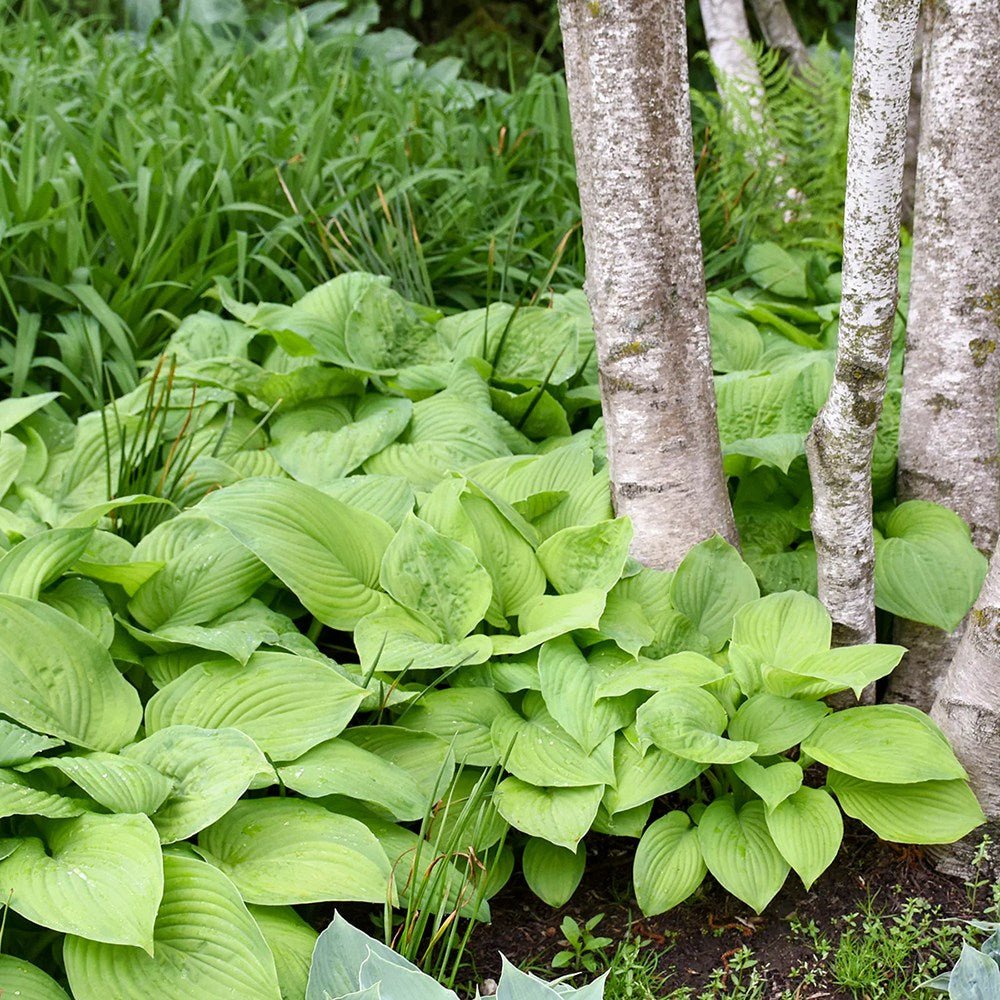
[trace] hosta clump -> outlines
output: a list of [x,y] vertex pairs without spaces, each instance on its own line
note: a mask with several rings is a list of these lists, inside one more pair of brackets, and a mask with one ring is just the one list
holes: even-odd
[[[387,1000],[458,1000],[455,992],[441,985],[391,949],[362,932],[337,915],[319,937],[312,957],[306,1000],[350,1000],[361,997],[381,997]],[[606,975],[583,987],[576,987],[566,980],[550,985],[532,975],[521,971],[503,959],[503,968],[496,996],[510,1000],[551,1000],[556,997],[577,998],[581,1000],[603,1000]]]

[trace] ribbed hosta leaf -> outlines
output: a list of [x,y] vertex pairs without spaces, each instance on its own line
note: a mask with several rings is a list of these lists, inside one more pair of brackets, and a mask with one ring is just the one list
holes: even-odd
[[226,813],[247,790],[259,774],[271,771],[270,765],[256,744],[242,732],[232,728],[211,730],[188,726],[170,726],[123,750],[124,756],[152,767],[173,781],[173,791],[152,818],[163,843],[171,843],[188,838]]
[[163,875],[160,846],[156,831],[147,817],[135,815],[106,816],[88,815],[73,819],[48,821],[40,826],[44,839],[23,838],[14,852],[0,863],[0,882],[8,893],[8,905],[30,921],[45,927],[97,941],[139,947],[151,953],[153,944],[153,924],[163,889]]
[[801,788],[803,780],[802,768],[798,763],[788,760],[781,760],[766,766],[751,758],[733,764],[733,773],[761,798],[770,812]]
[[320,621],[335,628],[352,629],[363,617],[381,606],[386,598],[376,589],[382,557],[394,534],[387,524],[359,508],[352,508],[311,487],[292,481],[273,479],[248,479],[211,494],[197,507],[198,511],[222,526],[266,564]]
[[163,857],[164,889],[153,932],[154,947],[152,957],[138,949],[101,944],[78,937],[68,937],[63,951],[74,1000],[107,1000],[111,997],[156,997],[168,1000],[197,997],[203,1000],[281,1000],[274,959],[256,922],[252,919],[233,884],[217,869],[195,858],[167,855]]
[[266,907],[250,905],[248,909],[263,934],[274,959],[282,1000],[301,1000],[305,996],[312,953],[318,936],[317,932],[290,907]]
[[546,840],[535,837],[530,839],[525,846],[522,858],[522,867],[525,880],[532,892],[550,907],[561,907],[571,898],[583,876],[586,864],[586,849],[582,843],[574,850],[552,844]]
[[11,770],[2,769],[0,773],[0,818],[14,815],[37,816],[60,819],[76,817],[88,812],[98,811],[96,805],[86,797],[66,795],[53,791],[48,783],[34,783],[26,776]]
[[62,745],[62,741],[38,734],[4,719],[0,719],[0,767],[7,767],[25,762],[41,752]]
[[843,836],[843,822],[840,811],[833,799],[826,791],[804,786],[788,797],[767,814],[766,819],[768,829],[774,842],[783,856],[791,865],[808,889],[836,858]]
[[115,751],[134,736],[142,717],[138,692],[120,675],[108,652],[92,634],[67,616],[37,601],[5,595],[0,597],[0,708],[13,719],[41,733],[50,734],[87,749]]
[[214,825],[200,832],[197,850],[231,879],[247,902],[274,905],[327,901],[352,900],[382,903],[392,891],[392,874],[389,861],[374,835],[360,821],[331,812],[317,804],[287,797],[242,801]]
[[365,691],[319,660],[282,653],[258,652],[243,666],[229,662],[211,662],[195,665],[151,698],[146,709],[146,731],[150,733],[178,724],[211,729],[232,727],[246,733],[262,751],[275,760],[292,760],[317,744],[336,736],[344,729],[365,697]]
[[84,528],[58,528],[43,532],[21,541],[0,558],[0,593],[35,600],[43,588],[73,565],[84,554],[93,531],[90,527]]
[[831,709],[820,701],[796,700],[765,693],[761,693],[753,696],[743,703],[730,723],[728,732],[731,739],[752,741],[758,744],[757,754],[766,756],[783,752],[799,744],[811,734]]
[[568,527],[551,535],[538,549],[538,558],[548,578],[558,593],[568,594],[593,588],[606,592],[620,579],[633,534],[631,522],[627,517],[585,526]]
[[21,959],[6,955],[0,955],[0,986],[9,997],[27,1000],[69,1000],[67,995],[52,978],[35,966]]
[[597,629],[606,606],[607,594],[596,587],[576,593],[565,595],[540,595],[518,617],[519,636],[497,635],[492,637],[493,655],[520,654],[553,639],[578,629]]
[[603,785],[571,788],[541,787],[529,784],[515,777],[507,777],[497,787],[494,800],[501,815],[518,830],[574,852],[591,827],[603,794]]
[[680,811],[672,811],[654,822],[644,832],[636,850],[633,873],[636,898],[643,913],[650,916],[665,912],[689,897],[701,884],[707,872],[699,845],[698,830],[692,826],[687,814]]
[[708,765],[694,762],[651,746],[643,753],[631,745],[624,735],[618,734],[615,740],[614,752],[615,784],[607,787],[604,797],[604,806],[613,814],[627,811],[682,788],[696,778]]

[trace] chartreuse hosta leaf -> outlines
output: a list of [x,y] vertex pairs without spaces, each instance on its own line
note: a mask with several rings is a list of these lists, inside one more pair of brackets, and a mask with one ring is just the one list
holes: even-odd
[[[130,945],[152,953],[154,921],[163,890],[163,872],[159,838],[148,817],[137,815],[85,815],[74,819],[45,821],[39,824],[43,840],[29,836],[18,840],[14,851],[0,863],[0,882],[8,891],[8,906],[40,926],[112,944]],[[12,842],[0,840],[0,847],[6,848]]]
[[0,719],[0,767],[7,767],[25,762],[41,752],[62,745],[62,741],[38,734],[15,724],[5,719]]
[[859,699],[864,689],[875,681],[888,675],[898,664],[905,652],[903,647],[894,645],[872,644],[860,646],[844,647],[809,655],[795,665],[793,669],[763,668],[763,686],[769,691],[795,698],[821,698],[851,688]]
[[929,719],[902,706],[881,705],[857,707],[837,712],[823,720],[802,746],[803,753],[833,769],[867,781],[902,784],[935,780],[963,779],[968,777],[947,742]]
[[210,494],[198,506],[197,511],[226,529],[271,569],[317,619],[335,628],[352,629],[363,617],[383,605],[385,597],[377,588],[381,560],[393,536],[392,529],[382,520],[358,508],[351,507],[311,487],[290,480],[270,479],[247,479]]
[[500,813],[511,825],[525,833],[573,851],[591,827],[601,801],[604,786],[594,785],[582,787],[541,787],[530,784],[515,777],[508,777],[501,782],[495,793],[495,803]]
[[55,608],[87,629],[105,648],[109,648],[113,640],[115,632],[115,621],[107,598],[99,586],[92,581],[76,577],[69,577],[42,593],[39,598],[41,602]]
[[6,955],[0,955],[0,983],[8,996],[36,1000],[69,1000],[67,995],[52,978],[35,966],[21,959]]
[[12,770],[0,769],[0,818],[19,815],[32,816],[42,816],[55,819],[70,818],[97,811],[95,804],[87,797],[52,790],[52,783],[33,781],[28,776]]
[[809,736],[830,711],[829,707],[820,701],[796,700],[765,693],[759,693],[749,698],[742,704],[729,724],[728,732],[731,739],[752,741],[757,744],[756,755],[767,756],[781,753],[796,746]]
[[644,753],[634,747],[622,733],[615,737],[614,752],[615,782],[605,789],[603,804],[611,814],[626,812],[685,786],[695,779],[708,765],[694,762],[653,746],[646,749]]
[[724,888],[759,913],[764,909],[785,882],[790,866],[778,849],[768,829],[764,804],[759,801],[752,801],[737,809],[731,797],[723,797],[715,800],[706,808],[698,824],[698,842],[708,870]]
[[122,756],[154,768],[173,782],[173,789],[163,804],[151,817],[162,842],[167,844],[186,839],[224,815],[237,802],[259,775],[274,772],[257,745],[241,731],[231,728],[213,730],[179,725],[165,728],[126,748]]
[[833,861],[838,853],[843,836],[843,822],[839,808],[828,793],[821,789],[803,786],[786,798],[766,814],[767,829],[781,854],[796,872],[808,890]]
[[951,631],[962,621],[976,599],[986,572],[987,560],[972,544],[969,528],[963,520],[950,510],[926,501],[912,500],[900,504],[886,518],[881,535],[876,538],[875,584],[877,606],[896,615]]
[[494,655],[520,654],[536,647],[547,641],[579,629],[598,629],[606,604],[607,596],[605,592],[594,587],[573,594],[561,595],[540,595],[518,618],[519,636],[498,635],[491,637]]
[[319,660],[284,653],[258,652],[243,667],[236,663],[221,661],[196,664],[151,698],[146,708],[146,727],[148,734],[176,725],[196,726],[206,729],[236,728],[247,734],[265,754],[275,760],[292,760],[313,746],[338,735],[345,728],[364,699],[365,691]]
[[621,577],[632,538],[632,525],[628,518],[621,518],[584,526],[568,527],[548,537],[537,549],[539,562],[556,591],[562,595],[589,589],[609,591]]
[[674,573],[670,587],[670,597],[674,608],[683,613],[708,640],[713,651],[720,649],[731,638],[734,616],[740,608],[759,597],[759,589],[753,573],[743,561],[735,548],[718,535],[691,548]]
[[597,695],[601,698],[613,697],[635,691],[655,692],[671,686],[685,685],[704,686],[725,677],[725,669],[704,655],[694,652],[681,652],[658,659],[651,659],[640,656],[636,661],[623,663],[598,686]]
[[665,912],[689,897],[701,885],[706,873],[706,866],[699,843],[699,834],[685,812],[675,810],[653,822],[643,834],[636,851],[633,869],[633,878],[636,898],[643,913],[650,916]]
[[274,960],[264,937],[233,884],[216,867],[188,856],[166,854],[163,858],[163,893],[153,930],[152,955],[137,948],[109,945],[75,936],[67,937],[63,952],[70,986],[76,1000],[105,1000],[109,997],[198,997],[203,1000],[281,1000]]
[[924,844],[951,843],[961,839],[985,821],[982,809],[965,780],[930,780],[907,784],[867,781],[830,769],[827,778],[829,787],[835,794],[844,812],[866,824],[883,840],[905,843]]
[[760,797],[769,811],[773,810],[802,787],[803,775],[801,766],[797,762],[782,760],[765,765],[751,758],[733,765],[733,772],[738,778]]
[[120,674],[108,652],[89,631],[55,609],[31,599],[0,595],[0,704],[12,719],[41,733],[50,734],[87,749],[115,751],[131,739],[138,729],[142,711],[138,693]]
[[42,589],[77,562],[86,550],[93,531],[90,527],[80,528],[57,528],[37,534],[18,543],[0,558],[0,593],[36,600]]
[[563,906],[571,897],[582,879],[586,864],[586,849],[582,843],[574,850],[555,845],[541,838],[533,837],[525,845],[522,861],[523,874],[529,887],[547,905],[557,908]]
[[267,798],[240,802],[218,821],[198,834],[198,852],[229,877],[248,903],[278,905],[341,900],[354,900],[381,903],[394,896],[390,863],[376,837],[358,820],[330,812],[321,805],[297,798]]
[[305,997],[312,953],[318,937],[318,933],[290,907],[267,907],[251,905],[247,908],[263,935],[274,959],[278,982],[283,1000]]
[[725,709],[715,696],[702,688],[693,686],[678,686],[654,694],[637,712],[636,727],[640,739],[647,745],[653,745],[683,758],[701,763],[733,764],[758,752],[757,742],[726,739],[723,735],[729,720]]
[[492,593],[492,579],[469,548],[439,533],[428,523],[410,514],[385,551],[380,572],[380,585],[399,603],[435,628],[441,641],[454,643],[463,640],[482,620],[490,604]]

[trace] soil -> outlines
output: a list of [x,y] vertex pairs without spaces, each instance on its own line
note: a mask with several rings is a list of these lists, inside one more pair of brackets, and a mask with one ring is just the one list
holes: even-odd
[[840,857],[807,893],[793,874],[762,916],[757,915],[708,878],[696,897],[665,914],[643,919],[630,891],[632,853],[626,840],[596,837],[588,838],[589,852],[586,878],[568,905],[555,911],[538,901],[517,875],[491,902],[493,922],[477,931],[471,942],[471,958],[480,981],[500,976],[500,951],[516,964],[531,963],[546,969],[561,946],[560,922],[567,913],[581,922],[603,912],[604,918],[594,933],[620,940],[630,933],[648,939],[660,953],[660,970],[667,978],[666,993],[682,987],[704,988],[713,969],[727,969],[730,958],[745,945],[752,949],[768,984],[768,1000],[789,989],[798,1000],[851,1000],[857,995],[834,986],[803,986],[801,978],[789,975],[795,968],[816,964],[815,952],[791,934],[791,922],[813,923],[836,942],[843,917],[871,898],[880,912],[895,913],[910,898],[919,897],[938,907],[943,916],[966,919],[981,915],[971,911],[966,884],[935,872],[923,850],[880,842],[861,825],[849,820]]

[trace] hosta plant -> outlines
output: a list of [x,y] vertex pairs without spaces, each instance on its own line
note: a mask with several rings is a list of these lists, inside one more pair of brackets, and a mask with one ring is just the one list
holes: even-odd
[[976,925],[989,929],[993,932],[978,949],[965,942],[958,962],[952,970],[922,984],[922,988],[943,992],[953,1000],[988,1000],[1000,996],[1000,925]]

